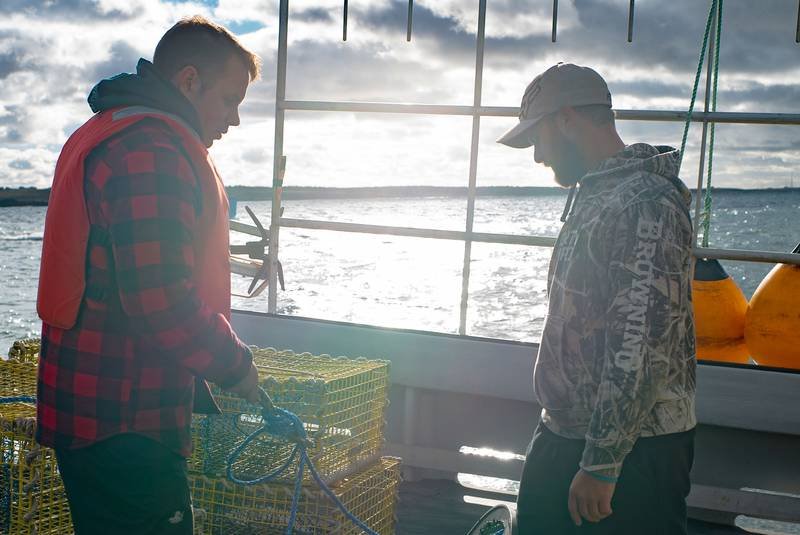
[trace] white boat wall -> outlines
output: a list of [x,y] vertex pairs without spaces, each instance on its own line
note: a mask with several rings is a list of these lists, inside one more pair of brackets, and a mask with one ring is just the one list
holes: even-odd
[[[537,345],[491,339],[387,328],[235,310],[232,321],[237,332],[248,344],[313,353],[387,359],[391,361],[391,391],[386,430],[386,453],[402,457],[407,477],[453,477],[457,472],[518,480],[523,462],[459,453],[461,446],[490,448],[497,451],[524,453],[541,410],[533,398],[531,380]],[[699,363],[697,375],[697,413],[700,424],[697,433],[692,492],[689,499],[693,517],[731,524],[737,515],[800,522],[800,496],[800,479],[800,371],[761,369],[735,365]]]

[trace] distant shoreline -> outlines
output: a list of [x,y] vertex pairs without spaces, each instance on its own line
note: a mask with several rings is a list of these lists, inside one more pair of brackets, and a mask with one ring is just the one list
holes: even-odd
[[[430,197],[466,197],[468,192],[467,187],[413,186],[365,187],[340,188],[291,186],[283,188],[282,199],[287,200],[328,199],[409,198]],[[29,206],[46,206],[49,198],[50,188],[22,187],[24,188],[0,188],[0,207]],[[555,187],[486,186],[476,188],[476,196],[481,197],[521,197],[562,195],[566,193],[566,189]],[[226,190],[230,198],[240,201],[267,201],[272,199],[272,187],[228,186]],[[723,188],[713,188],[714,193],[733,192],[747,194],[764,192],[779,193],[800,191],[800,188],[778,187],[755,189]]]

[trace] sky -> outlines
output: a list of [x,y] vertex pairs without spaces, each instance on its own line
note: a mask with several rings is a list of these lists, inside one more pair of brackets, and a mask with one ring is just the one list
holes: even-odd
[[[227,185],[270,185],[273,155],[278,0],[225,0],[198,2],[147,0],[1,0],[0,5],[0,186],[49,186],[61,145],[91,114],[85,99],[93,85],[102,78],[133,71],[140,56],[149,60],[161,34],[181,17],[200,13],[228,27],[263,60],[263,79],[251,85],[241,109],[241,123],[210,150]],[[592,66],[608,80],[615,108],[687,110],[710,0],[639,0],[636,4],[633,44],[627,42],[628,4],[625,0],[560,0],[557,43],[551,43],[552,0],[488,0],[482,103],[487,106],[518,106],[523,90],[534,76],[559,60]],[[414,0],[412,41],[406,42],[408,0],[356,0],[349,3],[347,41],[342,41],[343,0],[294,0],[290,5],[287,99],[472,105],[478,0]],[[342,187],[413,185],[467,186],[472,117],[291,111],[286,114],[284,153],[287,157],[285,185]],[[800,113],[800,44],[796,43],[798,0],[726,0],[724,7],[717,110],[721,111]],[[745,188],[800,186],[800,126],[719,125],[716,130],[712,185]],[[509,149],[494,141],[516,122],[515,118],[481,118],[477,185],[553,186],[552,173],[533,161],[533,150]],[[683,124],[618,121],[623,141],[680,146]],[[692,125],[681,177],[692,186],[697,182],[701,125]],[[702,108],[702,83],[697,107]]]

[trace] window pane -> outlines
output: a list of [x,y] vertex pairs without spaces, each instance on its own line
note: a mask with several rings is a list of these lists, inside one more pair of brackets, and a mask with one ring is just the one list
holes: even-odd
[[[408,328],[450,333],[457,333],[458,325],[463,243],[453,241],[365,235],[326,231],[310,231],[286,228],[281,231],[281,258],[286,280],[286,291],[278,291],[278,313],[398,328]],[[266,292],[256,299],[234,298],[234,308],[266,311]],[[247,278],[233,275],[234,292],[243,293],[251,281]]]

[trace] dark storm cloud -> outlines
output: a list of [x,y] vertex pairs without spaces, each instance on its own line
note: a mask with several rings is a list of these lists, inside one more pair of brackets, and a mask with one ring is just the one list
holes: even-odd
[[3,0],[0,4],[0,14],[23,14],[29,17],[56,18],[63,21],[100,19],[109,20],[129,19],[136,15],[129,15],[117,10],[110,10],[104,13],[96,0]]
[[[553,54],[590,64],[612,65],[616,67],[662,68],[686,78],[690,85],[697,66],[708,10],[708,3],[691,0],[675,0],[668,2],[641,2],[636,6],[633,44],[627,42],[628,3],[617,0],[572,0],[573,11],[561,9],[557,43],[551,43],[549,27],[513,36],[496,37],[492,35],[491,27],[502,27],[505,20],[524,14],[535,14],[550,20],[552,3],[517,0],[490,5],[487,16],[486,52],[496,67],[512,67],[536,54]],[[793,41],[798,8],[795,2],[771,0],[763,2],[742,2],[725,4],[723,34],[720,61],[721,69],[734,72],[758,74],[783,69],[800,68],[800,46]],[[462,28],[454,17],[440,16],[423,6],[415,5],[412,33],[434,52],[454,61],[474,60],[475,27]],[[361,22],[385,33],[402,35],[406,28],[406,4],[394,1],[390,6],[356,12]]]
[[0,54],[0,79],[6,78],[10,74],[19,70],[21,66],[20,62],[16,53],[10,52],[12,53]]
[[[423,5],[415,5],[412,20],[412,41],[422,41],[423,46],[432,48],[431,52],[458,63],[471,59],[474,63],[475,51],[475,28],[467,30],[460,27],[458,21],[453,17],[438,15]],[[392,2],[388,8],[372,8],[354,12],[360,22],[376,30],[405,39],[407,28],[407,4],[400,2]]]
[[98,80],[110,77],[125,72],[135,72],[138,59],[143,56],[143,51],[135,49],[127,43],[123,41],[117,41],[111,44],[109,58],[101,63],[95,64],[87,76],[92,80]]
[[[609,78],[612,94],[634,100],[671,99],[688,105],[709,4],[708,0],[644,0],[637,2],[633,44],[626,42],[629,3],[622,0],[562,0],[557,44],[550,41],[551,0],[492,0],[488,5],[485,76],[506,77],[537,62],[563,60],[592,65]],[[468,15],[447,11],[445,0],[419,0],[414,3],[412,43],[405,43],[408,2],[395,0],[371,8],[360,2],[350,2],[348,41],[327,40],[317,35],[290,43],[287,88],[287,99],[410,102],[437,104],[469,104],[472,98],[477,2],[447,1]],[[118,20],[128,20],[142,14],[103,13],[97,2],[88,0],[0,0],[0,18],[14,13],[35,21],[67,21],[75,31],[98,32],[97,46],[110,51],[102,61],[83,65],[60,65],[52,49],[59,35],[30,36],[16,30],[0,30],[0,91],[4,92],[7,115],[0,117],[0,144],[25,141],[34,128],[43,128],[40,116],[25,113],[27,94],[36,94],[37,110],[80,102],[88,117],[85,100],[89,90],[99,79],[123,72],[133,72],[139,56],[150,57],[152,50],[138,50],[126,42],[111,40],[105,33]],[[719,111],[800,112],[800,82],[785,73],[800,74],[800,46],[794,43],[798,0],[741,1],[726,2],[720,63]],[[790,169],[800,150],[800,135],[796,127],[764,128],[747,126],[736,129],[718,128],[714,168],[724,181],[726,172],[735,177],[739,163],[767,169],[766,155]],[[262,49],[263,79],[251,86],[241,109],[246,124],[262,122],[270,132],[273,128],[276,62],[273,38]],[[293,1],[290,26],[315,29],[328,24],[341,31],[341,5],[328,9],[315,7],[315,0]],[[627,141],[679,144],[682,127],[675,124],[629,123],[637,126],[628,129]],[[271,156],[271,146],[243,154],[241,160],[261,166]],[[324,113],[288,112],[288,121],[307,122],[330,116]],[[686,154],[696,157],[699,125],[694,124]],[[64,132],[71,132],[86,116],[68,117]],[[29,88],[9,84],[9,75],[17,72]],[[517,106],[517,96],[510,101],[490,104]],[[277,9],[264,16],[273,25]],[[522,27],[525,16],[532,20],[531,28]],[[373,119],[373,115],[356,114],[356,118]],[[702,108],[702,81],[697,108]],[[413,135],[398,127],[398,136]],[[492,98],[486,90],[483,103]]]
[[[570,9],[562,9],[557,43],[551,43],[549,24],[518,33],[491,31],[521,15],[540,15],[549,22],[551,3],[516,0],[493,2],[487,14],[486,65],[496,70],[515,70],[538,55],[593,65],[610,77],[613,95],[644,99],[679,99],[688,107],[705,27],[708,3],[689,0],[666,2],[641,2],[636,7],[634,43],[627,43],[628,3],[617,0],[574,0]],[[452,89],[446,85],[440,67],[386,52],[386,43],[405,39],[408,4],[395,1],[388,6],[361,10],[351,4],[350,17],[384,37],[384,43],[358,43],[357,29],[350,30],[351,43],[295,42],[290,48],[288,98],[309,99],[430,102],[441,103]],[[800,85],[788,81],[775,83],[781,72],[800,68],[800,46],[793,44],[793,25],[797,15],[795,2],[741,3],[726,5],[720,61],[719,108],[767,112],[800,112]],[[475,56],[475,26],[415,3],[412,43],[440,65],[472,68]],[[776,139],[774,131],[748,126],[732,134],[718,128],[716,175],[725,182],[725,164],[734,158],[755,168],[773,165],[792,165],[785,157],[760,158],[764,154],[797,150],[799,142],[793,130],[786,139]],[[680,145],[681,126],[649,123],[641,138],[628,140]],[[700,149],[692,135],[686,151],[693,158]],[[702,107],[704,80],[701,81],[697,107]],[[635,69],[646,74],[635,76],[624,69]],[[321,114],[308,114],[302,118],[310,121]],[[669,75],[658,77],[659,70]],[[750,150],[760,154],[742,154]]]
[[333,17],[329,11],[321,8],[304,9],[297,14],[293,14],[292,19],[310,23],[319,22],[332,22],[334,21]]

